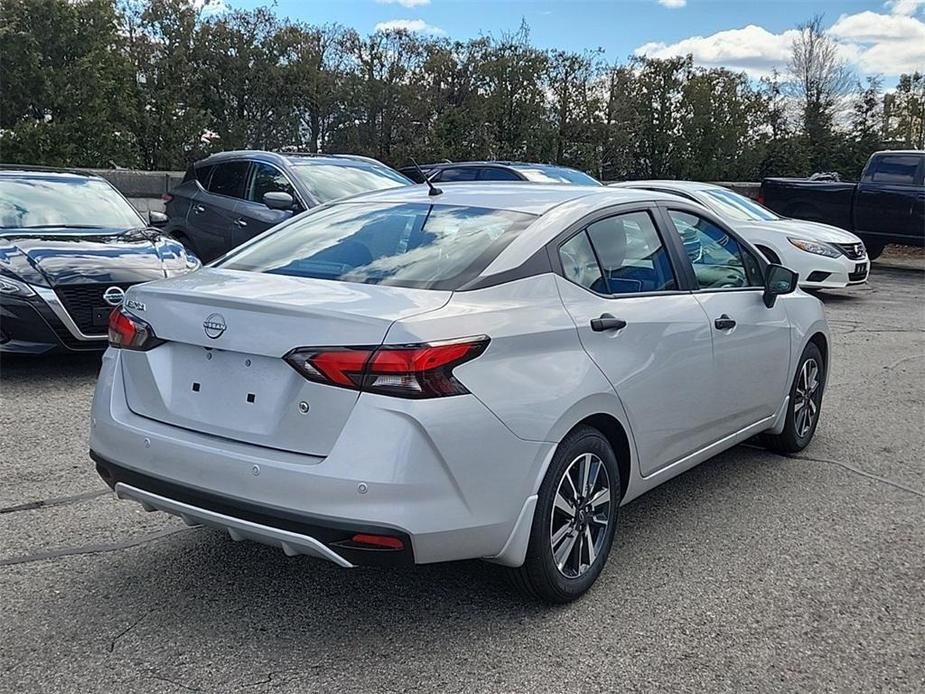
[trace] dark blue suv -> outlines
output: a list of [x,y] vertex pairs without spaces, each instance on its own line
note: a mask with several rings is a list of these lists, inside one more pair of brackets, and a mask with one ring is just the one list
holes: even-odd
[[374,159],[349,155],[326,155],[256,151],[231,151],[213,155],[194,164],[187,172],[182,183],[165,196],[168,232],[204,260],[214,259],[247,240],[298,213],[333,199],[369,191],[411,184],[408,178]]

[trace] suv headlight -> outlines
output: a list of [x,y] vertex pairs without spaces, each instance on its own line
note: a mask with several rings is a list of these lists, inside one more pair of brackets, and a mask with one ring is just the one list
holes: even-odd
[[36,293],[27,283],[18,280],[0,275],[0,295],[6,296],[25,297],[34,296]]
[[826,244],[797,238],[788,238],[788,241],[794,246],[806,252],[828,257],[835,258],[843,255],[840,251]]

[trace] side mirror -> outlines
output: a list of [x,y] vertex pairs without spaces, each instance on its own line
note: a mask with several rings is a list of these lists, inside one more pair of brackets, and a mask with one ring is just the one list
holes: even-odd
[[776,301],[777,296],[788,294],[794,292],[797,286],[798,278],[797,273],[785,267],[775,264],[769,264],[767,271],[763,296],[764,303],[768,308],[772,308]]
[[168,216],[164,213],[152,210],[148,212],[148,216],[149,224],[153,227],[160,228],[165,226],[168,222]]
[[266,192],[263,197],[263,204],[271,209],[284,210],[292,210],[294,205],[294,198],[288,193],[280,191]]

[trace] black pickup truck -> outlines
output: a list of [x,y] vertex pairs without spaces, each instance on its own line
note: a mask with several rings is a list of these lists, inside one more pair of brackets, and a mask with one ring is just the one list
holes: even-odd
[[878,257],[887,243],[925,247],[925,151],[880,151],[872,155],[864,169],[859,183],[787,178],[767,178],[762,182],[758,201],[783,216],[827,223],[855,233],[864,240],[870,258]]

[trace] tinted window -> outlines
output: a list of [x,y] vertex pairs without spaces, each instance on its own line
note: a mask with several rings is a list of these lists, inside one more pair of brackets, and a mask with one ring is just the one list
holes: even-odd
[[291,195],[293,199],[297,199],[295,192],[285,175],[274,167],[263,163],[255,163],[247,193],[246,198],[251,201],[262,203],[264,194],[268,192],[285,192]]
[[581,232],[570,239],[560,247],[559,254],[562,265],[564,276],[571,281],[590,290],[600,293],[606,293],[607,289],[604,283],[600,268],[589,241],[586,232]]
[[342,163],[304,162],[295,161],[293,171],[309,190],[314,198],[320,203],[365,192],[411,184],[407,178],[398,172],[383,165],[355,160],[346,160]]
[[345,203],[311,213],[279,227],[277,232],[244,246],[216,266],[225,268],[305,277],[422,288],[454,289],[475,276],[523,229],[536,218],[532,215],[501,210],[440,205],[385,203]]
[[496,167],[487,167],[480,169],[478,177],[479,180],[490,181],[518,181],[523,180],[516,174],[509,170]]
[[213,193],[233,197],[243,198],[245,181],[249,165],[248,161],[236,161],[216,165],[210,180],[208,190]]
[[667,252],[663,245],[650,215],[646,212],[635,212],[601,220],[590,225],[587,230],[602,267],[609,293],[616,294],[672,290],[678,288]]
[[449,182],[474,181],[479,173],[477,167],[459,167],[457,168],[451,168],[443,169],[438,178],[439,182]]
[[207,166],[202,166],[195,169],[195,177],[204,188],[208,189],[209,179],[213,170],[215,167],[211,165]]
[[517,165],[517,171],[523,175],[528,181],[547,183],[565,183],[581,185],[602,186],[600,182],[582,172],[564,167],[544,165]]
[[920,158],[913,155],[886,155],[877,158],[874,165],[874,170],[871,180],[875,182],[897,184],[914,185]]
[[76,228],[96,227],[124,229],[141,227],[145,224],[133,207],[107,182],[98,178],[72,177],[49,177],[20,177],[14,178],[0,177],[0,229],[9,228],[71,227]]
[[692,264],[699,288],[704,289],[755,287],[762,286],[761,272],[754,256],[721,228],[704,218],[690,213],[670,209],[669,214],[684,243],[685,250]]

